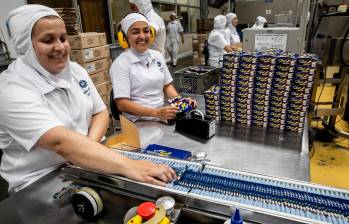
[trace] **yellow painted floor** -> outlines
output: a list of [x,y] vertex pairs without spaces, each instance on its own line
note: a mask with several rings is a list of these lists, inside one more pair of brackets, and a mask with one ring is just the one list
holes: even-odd
[[[349,139],[339,137],[334,139],[331,143],[327,143],[319,141],[314,141],[311,147],[310,152],[310,176],[311,182],[340,188],[349,189]],[[334,92],[332,87],[326,86],[321,94],[320,99],[321,102],[327,101],[331,101]],[[349,133],[349,122],[344,121],[341,116],[337,116],[336,129],[345,131]],[[321,122],[312,121],[311,126],[313,127],[322,128]],[[317,100],[321,90],[321,86],[317,91]],[[345,98],[348,96],[344,96]]]

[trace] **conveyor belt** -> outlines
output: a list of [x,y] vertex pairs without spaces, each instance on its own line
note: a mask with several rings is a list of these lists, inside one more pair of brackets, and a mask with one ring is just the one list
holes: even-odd
[[[348,191],[291,180],[272,177],[221,168],[214,166],[207,165],[205,166],[199,163],[177,160],[131,152],[118,151],[122,154],[136,160],[148,160],[158,163],[163,163],[168,165],[175,169],[180,179],[172,183],[168,184],[165,188],[161,188],[153,186],[154,190],[158,189],[176,194],[186,195],[196,202],[200,201],[207,205],[208,211],[211,203],[220,204],[232,207],[236,207],[277,217],[285,217],[290,220],[308,223],[338,223],[340,224],[349,223],[349,193]],[[112,174],[110,178],[116,178]]]

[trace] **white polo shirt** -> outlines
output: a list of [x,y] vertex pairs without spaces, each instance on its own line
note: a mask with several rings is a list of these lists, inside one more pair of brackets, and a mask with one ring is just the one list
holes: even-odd
[[8,70],[0,74],[0,147],[3,151],[0,173],[2,177],[9,182],[9,191],[18,191],[46,174],[65,162],[65,159],[56,153],[50,150],[36,146],[37,142],[42,135],[49,130],[58,126],[62,126],[78,132],[86,136],[91,122],[92,115],[102,111],[106,108],[103,102],[86,71],[76,63],[71,63],[72,73],[72,82],[69,88],[56,88],[51,85],[38,73],[34,71],[31,67],[27,66],[27,73],[15,73],[14,68],[23,66],[23,62],[19,59],[10,65]]
[[[114,98],[127,98],[136,103],[146,107],[157,108],[163,106],[164,100],[164,95],[163,90],[164,86],[171,83],[173,79],[172,78],[165,61],[161,53],[157,51],[149,49],[150,53],[150,62],[147,66],[131,49],[127,49],[114,61],[111,67],[110,72],[114,95]],[[122,113],[130,120],[135,121],[139,119],[154,120],[154,118],[137,116],[126,113]]]

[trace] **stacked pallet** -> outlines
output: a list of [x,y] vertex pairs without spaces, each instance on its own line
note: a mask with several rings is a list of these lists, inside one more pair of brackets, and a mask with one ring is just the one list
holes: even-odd
[[206,42],[208,37],[207,34],[198,34],[194,33],[192,37],[193,58],[193,65],[205,65],[205,59],[204,50],[205,42]]
[[202,34],[208,34],[213,28],[214,23],[214,19],[212,18],[204,18],[202,19],[197,19],[197,33]]
[[109,75],[109,70],[111,62],[109,48],[106,44],[106,37],[105,33],[81,33],[78,35],[68,36],[69,41],[71,46],[70,59],[80,64],[84,68],[85,68],[97,89],[104,102],[109,109],[109,97],[111,90],[111,83]]
[[78,25],[76,12],[75,8],[54,8],[55,11],[61,16],[65,23],[68,36],[69,35],[77,35],[80,31],[79,25]]

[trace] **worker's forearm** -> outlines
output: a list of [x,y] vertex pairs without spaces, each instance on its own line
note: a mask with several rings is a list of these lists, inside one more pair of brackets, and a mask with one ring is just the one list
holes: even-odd
[[44,134],[39,140],[38,145],[42,147],[47,148],[54,151],[60,155],[68,161],[78,166],[88,169],[110,173],[117,174],[125,175],[127,168],[127,164],[128,158],[124,157],[117,153],[112,151],[101,144],[94,141],[78,133],[63,127],[55,127]]
[[99,142],[105,134],[107,130],[109,123],[109,113],[107,109],[104,110],[94,115],[93,116],[91,122],[90,129],[89,127],[88,137],[93,140]]
[[156,108],[152,108],[143,106],[137,103],[135,103],[131,101],[128,99],[120,99],[122,100],[117,100],[118,109],[123,112],[126,112],[130,114],[141,116],[158,117],[157,110]]
[[177,95],[178,97],[178,93],[172,84],[169,84],[163,87],[165,88],[163,89],[166,96],[171,99],[172,98],[176,97]]

